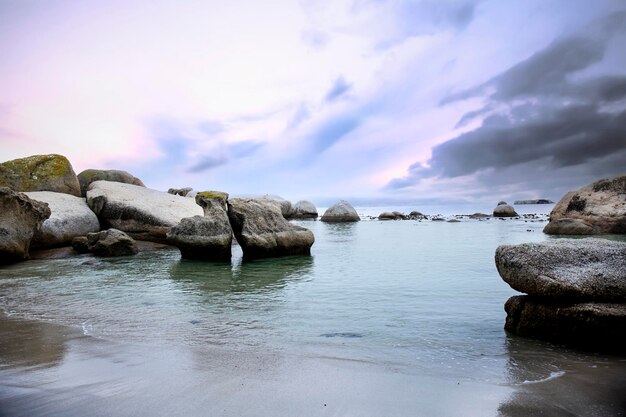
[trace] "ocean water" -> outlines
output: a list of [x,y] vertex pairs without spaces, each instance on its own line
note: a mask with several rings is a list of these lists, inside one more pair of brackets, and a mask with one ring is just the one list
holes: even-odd
[[[0,315],[12,320],[23,320],[71,329],[101,345],[105,353],[131,346],[141,352],[163,351],[182,358],[190,353],[202,363],[210,365],[217,352],[229,352],[237,357],[249,358],[267,354],[290,358],[293,362],[355,363],[411,378],[416,377],[458,384],[473,384],[507,390],[507,398],[524,394],[531,403],[545,394],[532,394],[532,386],[546,384],[564,396],[557,408],[566,415],[596,415],[591,410],[621,413],[623,403],[618,402],[626,379],[626,358],[585,353],[510,335],[504,331],[504,301],[516,293],[501,280],[495,268],[494,255],[497,245],[544,241],[551,238],[541,233],[546,221],[492,219],[484,221],[464,219],[459,223],[423,221],[364,221],[352,224],[328,224],[318,221],[298,222],[314,232],[316,240],[310,257],[291,257],[243,262],[240,248],[235,245],[232,263],[215,263],[181,260],[177,248],[144,253],[129,258],[101,259],[83,255],[68,259],[31,261],[0,269]],[[0,342],[0,376],[28,385],[23,379],[33,371],[29,364],[12,358],[10,342]],[[526,415],[515,403],[475,413],[460,409],[458,415]],[[193,387],[200,380],[194,365],[185,362],[190,369],[177,376]],[[20,398],[7,384],[0,389],[0,412],[3,399]],[[53,368],[72,356],[64,349],[45,368]],[[358,208],[362,216],[378,214],[386,208]],[[25,415],[45,415],[46,407],[31,410],[23,404]],[[434,406],[434,415],[457,415]],[[338,415],[368,415],[361,413],[334,413]],[[130,364],[126,376],[135,374]],[[548,400],[537,409],[546,410]]]

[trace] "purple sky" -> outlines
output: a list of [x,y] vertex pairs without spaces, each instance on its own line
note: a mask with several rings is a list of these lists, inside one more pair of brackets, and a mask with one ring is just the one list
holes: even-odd
[[292,200],[359,197],[382,201],[416,201],[423,199],[478,201],[547,197],[554,199],[597,178],[626,173],[626,5],[623,0],[503,1],[242,1],[60,1],[0,0],[0,161],[41,153],[62,153],[70,159],[77,173],[88,168],[124,169],[141,178],[151,188],[187,187],[221,190],[236,194],[276,193]]

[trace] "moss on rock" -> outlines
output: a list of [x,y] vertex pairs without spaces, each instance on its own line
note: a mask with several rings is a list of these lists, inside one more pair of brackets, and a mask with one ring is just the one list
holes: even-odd
[[0,186],[5,186],[17,191],[25,192],[34,191],[50,191],[63,193],[80,196],[80,186],[76,175],[68,159],[62,155],[54,154],[47,155],[36,155],[9,161],[0,164]]

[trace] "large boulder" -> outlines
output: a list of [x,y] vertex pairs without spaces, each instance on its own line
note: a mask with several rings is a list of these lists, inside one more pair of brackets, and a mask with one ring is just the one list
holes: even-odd
[[70,194],[76,196],[81,196],[79,181],[68,159],[61,155],[52,154],[48,155],[36,155],[24,158],[8,161],[0,164],[0,186],[4,186],[12,189],[16,191],[26,192],[31,191],[49,191]]
[[258,199],[277,205],[281,211],[283,217],[287,219],[291,217],[292,213],[292,206],[291,202],[279,196],[266,194]]
[[291,219],[317,219],[318,215],[317,209],[313,203],[305,200],[301,200],[296,203],[292,208],[290,216]]
[[121,230],[138,239],[162,242],[171,228],[179,223],[184,218],[203,214],[203,210],[192,198],[181,197],[135,185],[105,181],[95,181],[88,187],[87,196],[87,204],[97,215],[103,227],[108,227]]
[[185,218],[167,234],[167,241],[179,248],[182,257],[188,259],[215,260],[227,260],[231,258],[232,237],[233,233],[229,221],[227,210],[227,204],[228,194],[219,192],[199,192],[196,196],[196,203],[201,206],[204,212],[204,216],[196,216]]
[[132,238],[122,231],[115,229],[109,229],[100,232],[87,234],[87,238],[88,250],[98,256],[108,257],[121,256],[128,256],[138,254],[138,248],[136,243]]
[[71,243],[73,238],[79,236],[83,236],[89,233],[97,232],[101,229],[97,216],[88,206],[85,199],[67,194],[44,191],[24,193],[32,199],[47,203],[51,211],[50,217],[44,221],[40,229],[35,235],[31,245],[33,248],[38,247],[49,247],[58,246]]
[[50,217],[50,210],[46,203],[35,201],[31,199],[23,193],[18,193],[6,187],[0,187],[0,264],[5,264],[28,259],[31,240],[44,221]]
[[507,314],[505,329],[520,336],[566,344],[575,347],[596,351],[616,353],[622,355],[626,354],[626,304],[622,303],[601,303],[593,302],[575,303],[570,301],[539,298],[526,295],[512,297],[505,303],[505,310]]
[[626,301],[626,243],[593,238],[585,239],[558,239],[545,242],[514,245],[505,245],[497,247],[495,259],[498,271],[501,276],[513,289],[533,296],[604,301]]
[[544,230],[545,233],[558,235],[577,234],[622,234],[626,233],[626,175],[612,178],[599,180],[576,191],[567,193],[555,206],[550,214],[550,222]]
[[310,249],[314,242],[314,235],[310,230],[291,224],[285,220],[281,211],[276,204],[272,204],[264,199],[242,199],[236,198],[228,201],[228,216],[235,236],[241,247],[246,258],[259,258],[291,255],[310,254]]
[[321,218],[321,221],[328,222],[355,222],[360,221],[360,218],[356,211],[350,203],[344,200],[339,201],[339,202],[327,209]]
[[503,201],[500,201],[497,206],[494,210],[493,213],[493,217],[517,217],[518,213],[514,210],[514,208]]
[[121,170],[110,170],[88,169],[78,174],[78,179],[80,184],[81,194],[85,198],[88,187],[91,183],[102,180],[105,181],[116,182],[135,185],[145,187],[144,183],[140,179],[125,171]]

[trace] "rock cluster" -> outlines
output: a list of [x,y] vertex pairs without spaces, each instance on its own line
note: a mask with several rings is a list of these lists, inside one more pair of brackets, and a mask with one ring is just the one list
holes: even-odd
[[567,193],[555,206],[550,214],[550,221],[543,231],[548,234],[561,235],[622,234],[626,233],[626,175],[613,178],[599,180],[576,191]]
[[505,328],[509,331],[524,336],[596,350],[626,353],[626,341],[622,336],[626,330],[626,243],[594,238],[581,239],[560,239],[547,242],[498,247],[496,254],[496,266],[502,278],[513,288],[528,295],[511,297],[505,305],[507,316]]

